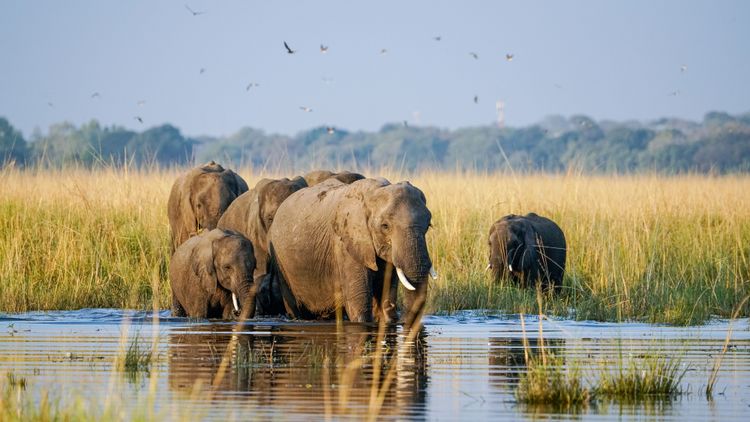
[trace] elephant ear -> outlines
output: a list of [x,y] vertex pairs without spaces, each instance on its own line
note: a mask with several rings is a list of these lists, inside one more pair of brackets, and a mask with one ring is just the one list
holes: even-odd
[[183,180],[179,189],[179,203],[181,220],[184,228],[188,234],[188,238],[195,234],[198,229],[198,221],[193,207],[192,194],[194,187],[194,182],[197,180],[201,173],[190,172]]
[[227,170],[233,181],[233,193],[237,196],[241,195],[249,190],[248,186],[244,179],[232,170]]
[[373,271],[377,271],[376,252],[367,221],[368,216],[364,198],[365,194],[380,187],[385,186],[386,182],[370,179],[366,179],[349,185],[349,192],[345,193],[345,197],[338,205],[333,227],[334,231],[340,238],[348,252],[359,262]]
[[210,294],[214,293],[217,287],[218,282],[214,262],[214,245],[222,233],[220,230],[213,230],[204,237],[196,246],[191,255],[191,260],[193,272],[198,279],[202,288]]
[[525,255],[522,261],[522,265],[525,271],[532,271],[532,279],[538,276],[536,269],[538,265],[537,263],[538,259],[538,239],[536,231],[530,222],[524,220],[524,233],[523,237],[525,246]]

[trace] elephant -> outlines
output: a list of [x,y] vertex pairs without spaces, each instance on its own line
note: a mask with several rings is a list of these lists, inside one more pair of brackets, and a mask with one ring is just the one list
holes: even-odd
[[265,315],[275,315],[284,313],[284,309],[280,294],[276,284],[269,278],[264,277],[268,271],[267,266],[269,260],[268,241],[267,235],[279,206],[289,195],[308,186],[303,177],[297,177],[291,180],[287,178],[279,179],[263,179],[256,184],[254,188],[244,193],[234,200],[218,221],[218,228],[237,231],[250,240],[253,245],[256,263],[254,274],[254,280],[259,285],[257,307],[257,313]]
[[347,171],[343,171],[336,173],[326,170],[316,170],[308,173],[304,176],[308,186],[313,186],[331,178],[334,178],[346,184],[350,184],[354,182],[365,178],[362,174]]
[[428,285],[427,276],[437,277],[428,252],[425,236],[431,224],[431,216],[423,192],[408,182],[390,184],[386,179],[363,179],[347,185],[335,179],[329,179],[321,184],[298,191],[281,204],[269,233],[271,258],[271,276],[278,280],[285,308],[290,316],[303,319],[330,318],[341,308],[352,322],[384,321],[389,323],[397,320],[396,302],[398,282],[392,277],[394,268],[400,282],[406,290],[404,304],[407,312],[402,317],[405,324],[411,326],[424,307]]
[[219,229],[215,229],[200,234],[189,239],[177,248],[169,264],[169,271],[172,293],[172,316],[186,316],[196,318],[216,318],[231,319],[237,312],[239,321],[254,317],[255,312],[256,288],[252,275],[255,268],[255,262],[252,243],[237,232]]
[[211,230],[216,228],[219,219],[223,213],[234,199],[248,190],[247,184],[241,177],[231,170],[225,169],[220,165],[211,161],[180,176],[173,184],[168,201],[168,214],[171,233],[171,252],[174,253],[178,246],[194,235],[204,230]]
[[533,213],[521,216],[512,214],[504,216],[492,225],[489,232],[489,264],[487,268],[492,270],[495,280],[509,276],[517,284],[528,286],[540,280],[542,288],[547,289],[552,286],[556,292],[561,289],[565,267],[566,255],[566,242],[564,234],[560,227],[551,220]]

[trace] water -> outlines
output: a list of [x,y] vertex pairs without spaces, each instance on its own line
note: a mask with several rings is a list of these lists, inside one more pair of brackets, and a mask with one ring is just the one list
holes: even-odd
[[[745,420],[750,411],[750,322],[746,319],[733,322],[732,342],[721,367],[713,401],[707,400],[703,392],[709,372],[727,336],[728,321],[716,321],[700,327],[674,327],[643,324],[547,321],[542,325],[546,349],[564,358],[566,364],[577,361],[591,381],[605,360],[634,359],[653,352],[680,360],[689,368],[681,386],[688,392],[675,399],[643,403],[598,402],[584,408],[562,411],[546,407],[532,407],[517,403],[513,394],[524,367],[523,336],[519,316],[486,316],[474,311],[451,316],[426,316],[424,329],[412,340],[399,329],[387,331],[384,341],[377,343],[377,327],[345,323],[338,331],[335,323],[264,320],[244,325],[170,318],[168,312],[160,313],[158,325],[153,325],[152,313],[94,309],[88,310],[0,315],[0,371],[26,377],[33,395],[44,389],[66,401],[79,396],[96,403],[117,400],[129,410],[142,407],[149,396],[155,400],[157,412],[168,419],[189,415],[190,419],[223,420],[269,419],[296,420],[318,420],[327,414],[339,419],[367,415],[371,410],[375,353],[382,351],[381,380],[391,374],[390,384],[382,390],[382,418],[446,420],[456,419],[483,420],[534,418],[614,419],[657,416],[663,419]],[[149,375],[132,377],[113,370],[114,359],[135,335],[149,348],[155,338],[159,353]],[[526,317],[526,333],[533,354],[539,351],[537,318]]]

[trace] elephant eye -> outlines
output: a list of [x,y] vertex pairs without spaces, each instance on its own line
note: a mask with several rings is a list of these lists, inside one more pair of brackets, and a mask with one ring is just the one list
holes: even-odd
[[389,230],[390,227],[389,226],[387,223],[383,223],[382,225],[381,223],[381,228],[384,232],[385,231]]

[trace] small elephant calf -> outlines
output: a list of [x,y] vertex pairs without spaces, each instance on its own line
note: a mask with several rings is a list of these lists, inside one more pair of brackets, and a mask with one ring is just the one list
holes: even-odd
[[255,313],[257,287],[254,282],[253,273],[256,266],[252,243],[237,232],[219,229],[215,229],[190,238],[179,246],[172,257],[169,267],[169,271],[172,291],[172,316],[185,316],[199,318],[216,318],[231,319],[236,316],[241,320],[252,318]]
[[566,253],[566,240],[561,228],[551,220],[533,213],[521,216],[511,214],[503,217],[494,223],[490,229],[488,242],[490,257],[488,268],[492,270],[495,279],[510,276],[512,280],[525,286],[534,285],[538,280],[544,289],[552,287],[558,292],[561,288],[565,269]]

